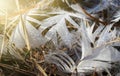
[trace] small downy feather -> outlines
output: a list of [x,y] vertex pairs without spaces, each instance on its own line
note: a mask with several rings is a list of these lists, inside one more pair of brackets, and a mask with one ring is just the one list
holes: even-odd
[[[112,64],[110,63],[114,63],[120,61],[120,52],[116,49],[114,48],[112,43],[110,44],[106,44],[99,46],[98,47],[94,46],[93,47],[89,45],[91,44],[88,36],[90,36],[89,33],[86,32],[89,32],[85,30],[88,28],[84,26],[86,25],[82,25],[81,27],[82,35],[81,44],[80,46],[82,47],[82,55],[81,59],[77,62],[74,62],[71,57],[66,54],[65,52],[59,53],[56,52],[55,54],[53,53],[49,54],[45,57],[48,57],[46,58],[49,63],[53,63],[53,64],[57,65],[58,68],[62,68],[60,70],[67,73],[68,72],[74,73],[89,72],[96,70],[97,71],[102,71],[106,69],[107,68],[111,68]],[[115,34],[117,33],[113,31],[115,30],[111,30],[112,25],[108,26],[104,29],[103,27],[99,26],[92,36],[98,36],[96,35],[100,36],[104,36],[107,37],[103,34],[108,34],[108,38],[109,40],[104,39],[104,38],[100,38],[100,40],[102,39],[106,42],[109,42],[115,38],[116,36],[111,37],[111,34]],[[96,31],[102,31],[102,33],[96,33]],[[92,31],[94,29],[88,29]],[[103,28],[103,30],[100,29]],[[67,66],[72,66],[70,67]]]
[[22,16],[21,20],[19,16],[18,19],[19,21],[14,30],[12,33],[11,37],[10,42],[14,43],[16,47],[20,49],[25,48],[26,44],[27,45],[26,41],[25,32],[26,29],[26,34],[28,38],[27,39],[29,43],[29,45],[32,49],[33,48],[39,47],[43,42],[44,44],[45,39],[41,36],[43,35],[40,35],[39,31],[29,22],[33,22],[38,24],[42,23],[41,22],[33,18],[26,15],[22,15]]
[[111,21],[115,22],[119,22],[120,18],[120,10],[114,15],[114,19]]
[[51,27],[47,32],[45,35],[46,38],[48,38],[48,40],[52,40],[55,44],[56,45],[58,45],[56,39],[53,38],[58,38],[56,36],[58,33],[64,43],[68,46],[71,47],[72,39],[72,35],[68,29],[66,23],[67,20],[72,26],[73,24],[73,27],[77,28],[80,26],[70,17],[75,17],[81,19],[85,18],[82,14],[76,13],[71,13],[66,11],[60,10],[60,13],[59,11],[57,12],[51,12],[48,14],[55,15],[55,16],[50,17],[44,20],[43,21],[39,29],[41,33],[45,31],[43,30],[45,30],[50,27]]

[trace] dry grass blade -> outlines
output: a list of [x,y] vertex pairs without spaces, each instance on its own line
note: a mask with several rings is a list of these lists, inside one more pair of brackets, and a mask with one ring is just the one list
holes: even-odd
[[48,76],[44,70],[37,62],[34,58],[33,60],[37,68],[44,76]]
[[[30,51],[30,42],[29,44],[28,34],[25,26],[24,23],[22,16],[23,15],[20,15],[20,19],[22,28],[24,32],[24,39],[26,43],[28,51],[29,49]],[[20,11],[20,7],[19,0],[16,0],[16,4],[18,11]]]
[[30,46],[28,35],[28,33],[23,21],[22,17],[20,18],[22,26],[24,33],[24,39],[26,43],[27,47],[27,48],[29,51],[31,47]]
[[108,76],[112,76],[112,75],[108,69],[106,67],[105,69],[108,74]]
[[36,76],[37,75],[33,72],[27,71],[23,69],[17,68],[13,66],[1,63],[0,62],[0,67],[7,68],[5,69],[13,70],[20,73],[31,76],[32,74],[32,76]]
[[[3,20],[3,23],[0,23],[0,59],[0,76],[1,76],[1,70],[2,68],[4,74],[10,76],[66,76],[87,76],[104,76],[104,72],[105,72],[105,76],[111,76],[116,74],[120,72],[114,72],[117,68],[119,71],[118,65],[120,61],[120,44],[120,39],[118,35],[118,32],[120,32],[119,28],[114,28],[114,24],[119,24],[120,19],[120,15],[119,11],[115,11],[116,15],[112,18],[116,18],[110,23],[105,20],[111,20],[111,16],[107,15],[110,14],[112,10],[108,11],[107,10],[109,6],[108,5],[110,0],[101,0],[101,2],[97,0],[61,0],[14,0],[14,7],[15,5],[14,11],[11,11],[11,14],[7,9],[8,13],[3,11],[5,10],[1,9],[0,10],[3,14],[0,14],[1,20]],[[87,6],[87,3],[90,4],[90,7]],[[38,3],[33,4],[34,1]]]
[[[84,13],[86,15],[91,18],[91,19],[96,21],[106,26],[108,24],[106,22],[102,21],[97,18],[94,17],[90,14],[84,9],[83,9],[81,5],[79,4],[80,8]],[[73,0],[73,1],[75,4],[78,3],[80,3],[76,0]],[[81,1],[83,0],[79,0]]]
[[[29,50],[30,50],[30,46],[28,36],[27,31],[22,18],[22,15],[19,16],[21,16],[20,19],[22,25],[21,25],[24,31],[24,35],[26,35],[24,37],[26,38],[24,38],[26,42],[27,48]],[[20,7],[19,0],[16,0],[16,4],[18,11],[20,11]]]
[[20,9],[19,0],[15,0],[16,2],[17,10],[20,11]]
[[3,35],[3,39],[1,48],[0,53],[0,60],[2,56],[2,54],[4,49],[5,41],[6,35],[5,37],[6,33],[6,27],[8,22],[7,21],[7,16],[8,18],[6,11],[5,14],[6,12],[5,18],[5,22]]

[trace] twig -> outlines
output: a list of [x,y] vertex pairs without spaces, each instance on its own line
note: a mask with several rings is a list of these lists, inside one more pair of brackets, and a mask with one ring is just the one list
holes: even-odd
[[44,70],[37,62],[35,59],[32,59],[34,62],[37,68],[44,76],[48,76]]
[[[107,23],[102,21],[97,18],[94,17],[90,14],[84,9],[83,9],[81,5],[79,3],[80,8],[84,13],[85,14],[92,19],[96,21],[101,23],[102,24],[106,26],[107,24]],[[77,3],[77,1],[75,0],[72,1],[75,3]]]
[[99,46],[94,47],[93,50],[100,47],[108,45],[112,45],[111,44],[116,42],[120,42],[120,38],[118,38],[109,42],[106,42],[106,43]]
[[7,68],[5,69],[13,70],[20,73],[30,76],[35,76],[37,75],[33,72],[27,71],[23,69],[17,68],[13,66],[8,65],[6,64],[0,63],[0,67]]

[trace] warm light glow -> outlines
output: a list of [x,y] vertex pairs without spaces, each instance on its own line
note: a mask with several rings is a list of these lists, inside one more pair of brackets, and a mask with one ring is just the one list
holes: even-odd
[[19,2],[20,10],[17,9],[16,0],[0,0],[0,23],[4,23],[5,18],[4,20],[5,16],[6,18],[6,13],[4,12],[8,12],[7,13],[8,20],[9,19],[13,17],[24,13],[35,7],[35,3],[36,3],[40,0],[18,0]]
[[5,10],[7,10],[8,13],[8,11],[11,12],[16,8],[15,1],[16,0],[0,0],[0,9]]
[[[16,3],[15,4],[16,0],[0,0],[0,10],[2,9],[3,10],[7,10],[8,14],[12,14],[16,12],[17,10],[18,12],[17,8]],[[30,8],[32,4],[29,3],[36,2],[39,0],[18,0],[20,4],[21,7],[26,9],[26,5],[29,9]],[[0,11],[0,16],[1,15],[3,15],[3,12]],[[23,10],[23,9],[22,8],[22,10]]]

